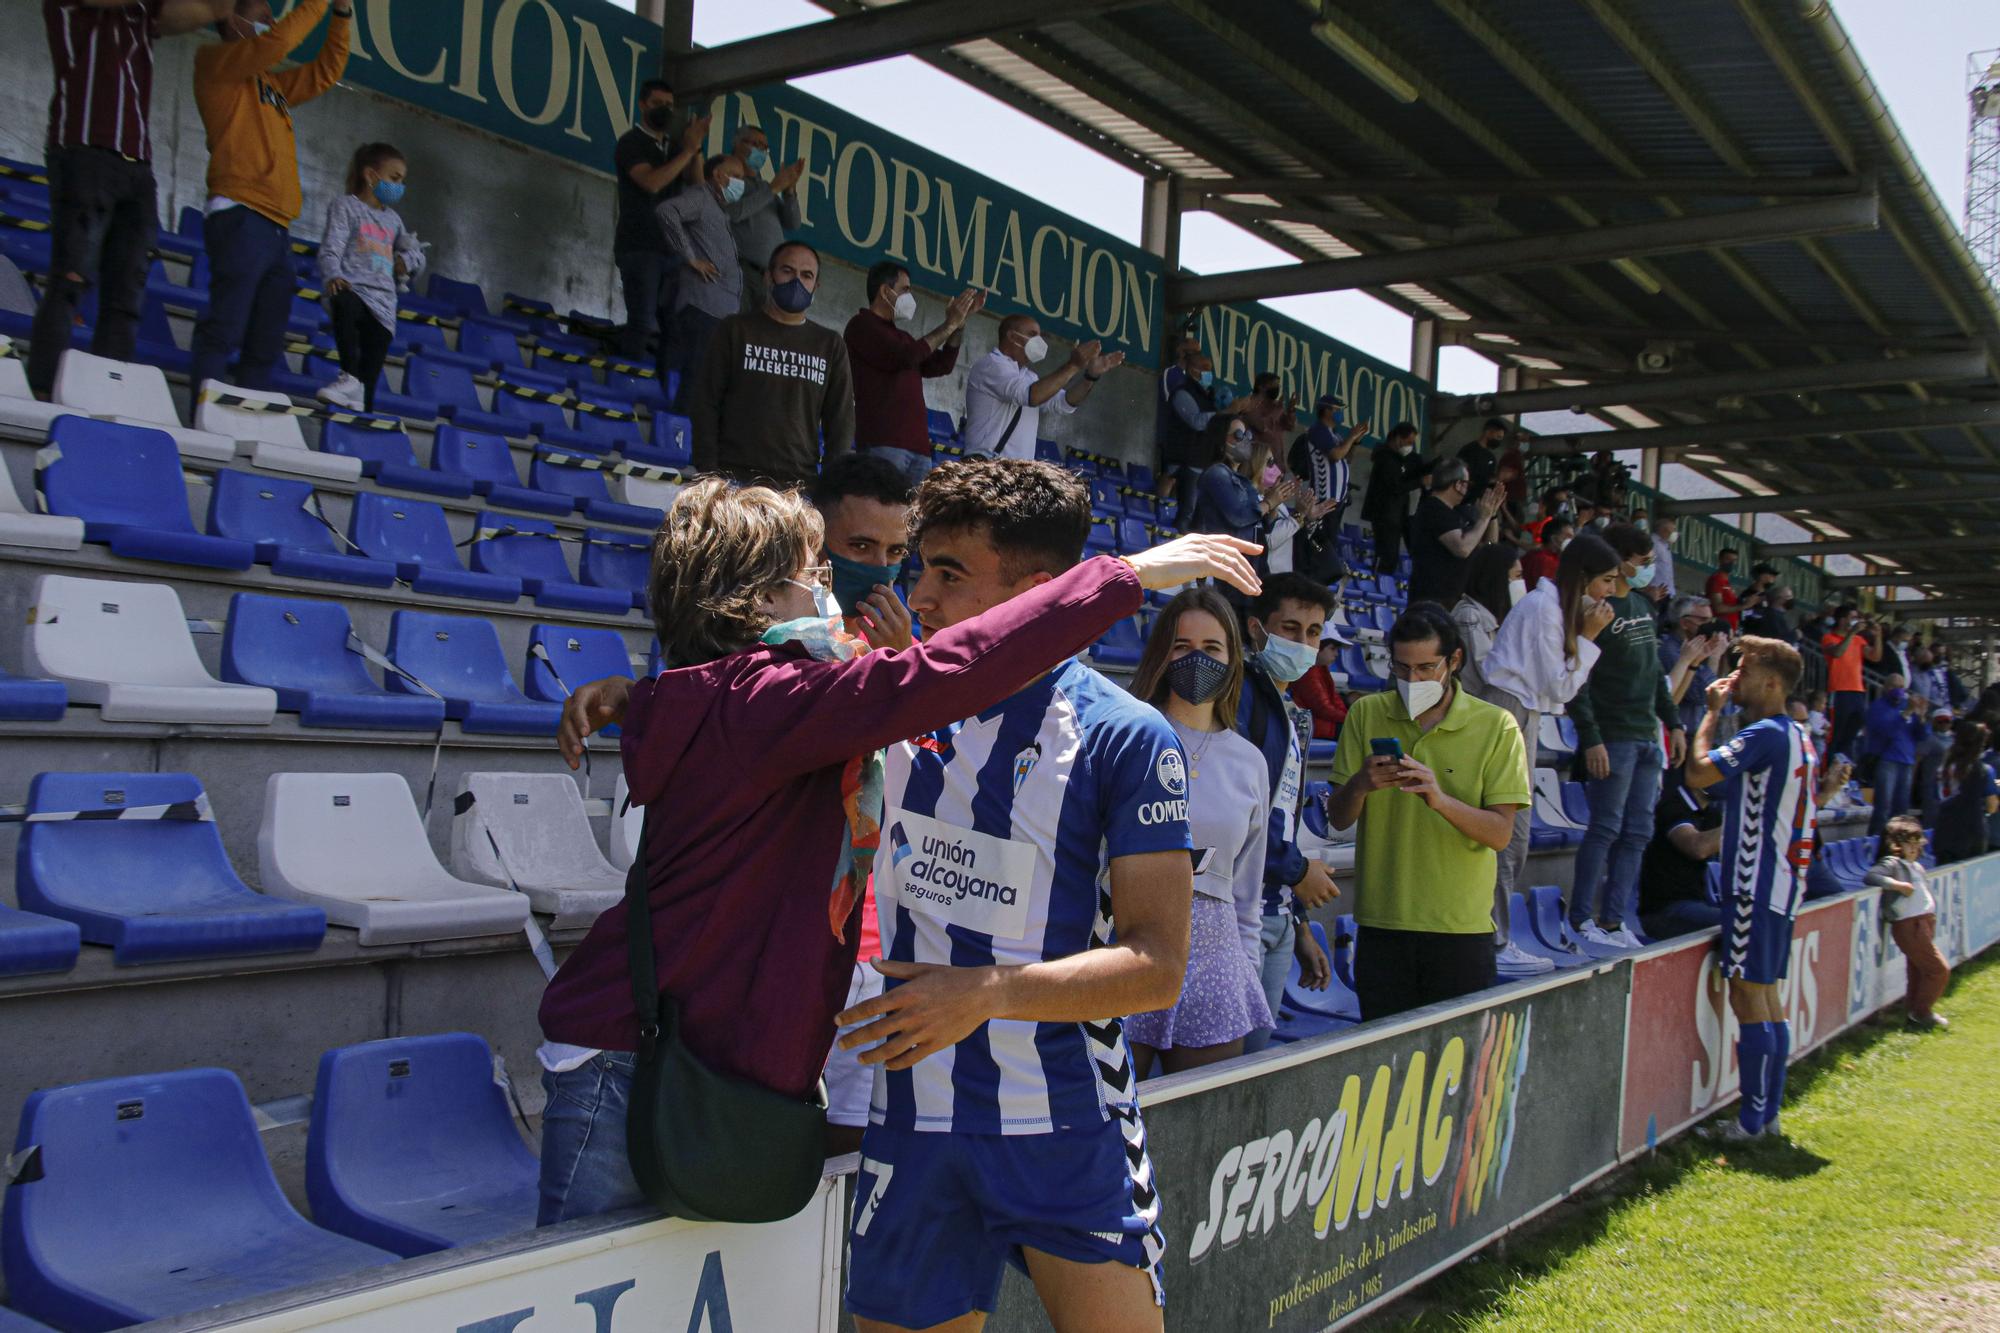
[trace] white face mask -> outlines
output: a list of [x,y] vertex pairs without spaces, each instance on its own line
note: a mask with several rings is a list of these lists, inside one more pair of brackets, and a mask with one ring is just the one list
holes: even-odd
[[1270,636],[1258,656],[1259,665],[1277,682],[1289,684],[1299,679],[1317,663],[1317,651],[1315,647],[1277,636]]
[[1045,358],[1049,352],[1049,345],[1044,337],[1038,334],[1026,340],[1023,348],[1025,356],[1030,363],[1036,363]]
[[807,584],[794,579],[788,579],[784,581],[806,592],[812,597],[817,615],[823,618],[839,617],[842,613],[839,605],[829,588],[821,584]]
[[894,305],[894,316],[897,321],[907,321],[914,318],[917,312],[917,303],[913,293],[906,291],[897,296]]
[[1528,593],[1528,589],[1524,579],[1514,579],[1509,582],[1510,605],[1518,605]]
[[1444,698],[1445,684],[1439,681],[1408,681],[1397,679],[1394,684],[1405,708],[1407,717],[1414,720],[1437,705]]

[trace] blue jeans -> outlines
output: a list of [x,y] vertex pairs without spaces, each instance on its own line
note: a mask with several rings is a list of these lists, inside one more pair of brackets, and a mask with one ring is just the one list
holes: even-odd
[[[1275,1020],[1278,1014],[1294,953],[1295,925],[1291,915],[1264,915],[1261,936],[1263,961],[1260,971],[1260,980],[1269,1010]],[[1246,1054],[1264,1050],[1268,1047],[1273,1030],[1269,1028],[1255,1030],[1245,1036],[1243,1049]]]
[[1569,916],[1574,928],[1593,918],[1609,932],[1636,921],[1638,882],[1642,855],[1653,834],[1654,813],[1661,790],[1664,755],[1656,740],[1608,742],[1609,776],[1585,783],[1591,820],[1577,851]]
[[[206,378],[252,388],[267,388],[283,345],[297,284],[290,258],[291,238],[286,228],[240,204],[206,216],[203,229],[210,269],[209,304],[193,333],[191,376],[196,390]],[[230,365],[232,354],[236,357],[233,379]]]
[[631,1053],[605,1051],[575,1069],[559,1073],[544,1071],[541,1079],[548,1099],[543,1115],[538,1225],[543,1226],[641,1205],[645,1202],[633,1175],[626,1149],[626,1118],[636,1057]]
[[1868,828],[1869,836],[1879,836],[1890,818],[1907,812],[1911,805],[1914,764],[1878,758],[1875,769],[1873,810]]
[[899,446],[864,446],[860,451],[866,456],[880,458],[894,466],[911,487],[919,486],[934,466],[934,461],[930,456],[920,455]]

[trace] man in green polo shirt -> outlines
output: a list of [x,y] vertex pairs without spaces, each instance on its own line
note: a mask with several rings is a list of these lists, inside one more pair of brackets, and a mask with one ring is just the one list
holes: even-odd
[[[1465,656],[1454,622],[1434,603],[1416,603],[1400,617],[1389,633],[1395,689],[1363,697],[1352,704],[1340,737],[1327,809],[1328,823],[1343,830],[1359,820],[1354,909],[1359,932],[1355,947],[1354,980],[1364,1020],[1372,1020],[1484,989],[1495,982],[1491,890],[1498,852],[1507,846],[1516,812],[1533,800],[1526,751],[1518,725],[1508,713],[1471,695],[1456,680]],[[1400,744],[1402,758],[1374,754],[1375,742],[1388,737]]]

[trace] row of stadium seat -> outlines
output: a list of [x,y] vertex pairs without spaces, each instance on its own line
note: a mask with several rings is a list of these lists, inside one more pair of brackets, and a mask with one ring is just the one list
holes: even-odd
[[34,1092],[22,1108],[18,1138],[25,1165],[6,1195],[0,1249],[11,1304],[26,1315],[65,1329],[109,1329],[168,1317],[531,1229],[535,1222],[539,1160],[516,1128],[491,1049],[475,1034],[453,1033],[367,1042],[325,1052],[318,1062],[306,1148],[307,1221],[286,1201],[263,1148],[256,1116],[235,1073],[213,1067],[103,1080]]
[[275,773],[268,780],[256,850],[263,893],[250,888],[233,870],[200,779],[188,773],[67,772],[38,774],[30,783],[15,869],[18,910],[0,907],[0,975],[69,971],[86,943],[110,948],[118,966],[318,949],[329,923],[354,929],[364,947],[507,934],[524,929],[531,911],[550,917],[554,929],[584,928],[622,895],[624,873],[636,849],[638,818],[616,797],[606,843],[601,847],[573,778],[566,775],[495,772],[466,774],[454,801],[449,870],[433,854],[419,808],[405,779],[393,773]]

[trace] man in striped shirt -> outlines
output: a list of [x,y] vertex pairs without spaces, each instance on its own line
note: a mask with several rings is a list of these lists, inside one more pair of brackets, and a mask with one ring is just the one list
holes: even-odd
[[[1779,986],[1789,970],[1794,918],[1805,895],[1817,818],[1818,761],[1807,727],[1789,718],[1785,704],[1803,673],[1803,661],[1794,646],[1752,635],[1739,641],[1740,669],[1707,687],[1706,708],[1686,769],[1686,784],[1697,789],[1723,784],[1724,828],[1721,855],[1725,917],[1719,944],[1731,1008],[1739,1023],[1738,1055],[1742,1092],[1738,1118],[1721,1133],[1730,1142],[1752,1139],[1777,1128],[1791,1037]],[[1725,745],[1715,746],[1719,715],[1733,696],[1747,724]]]
[[188,32],[226,16],[234,0],[42,0],[54,82],[45,157],[50,187],[51,280],[33,325],[28,373],[32,389],[45,398],[52,390],[60,357],[69,346],[77,302],[93,285],[99,289],[98,311],[92,351],[121,361],[132,358],[148,264],[158,225],[150,132],[153,44],[158,37]]

